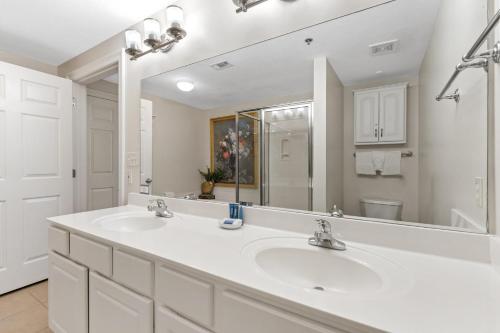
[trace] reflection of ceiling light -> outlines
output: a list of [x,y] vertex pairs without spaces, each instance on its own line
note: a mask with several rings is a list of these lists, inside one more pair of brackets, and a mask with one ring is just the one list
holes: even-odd
[[177,84],[177,88],[182,91],[185,92],[191,92],[194,88],[194,83],[189,81],[178,81]]
[[379,75],[383,73],[383,71],[381,70],[379,70],[374,73],[378,75]]

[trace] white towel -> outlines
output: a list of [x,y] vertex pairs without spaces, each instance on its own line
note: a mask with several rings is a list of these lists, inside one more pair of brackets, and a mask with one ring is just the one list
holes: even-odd
[[385,161],[382,169],[381,170],[381,174],[385,176],[388,176],[401,175],[401,151],[391,151],[385,153]]
[[373,151],[372,154],[372,161],[375,171],[382,171],[384,167],[385,161],[386,155],[385,157],[385,152],[381,151]]
[[357,174],[364,175],[376,175],[376,171],[373,164],[373,156],[372,152],[357,152],[356,155],[356,170]]

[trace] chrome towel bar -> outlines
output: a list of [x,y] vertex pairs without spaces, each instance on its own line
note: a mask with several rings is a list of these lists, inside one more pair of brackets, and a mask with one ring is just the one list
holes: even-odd
[[[407,151],[409,152],[403,152],[401,153],[401,157],[405,158],[412,157],[414,156],[412,155],[414,155],[412,151]],[[356,157],[356,152],[355,153],[354,151],[353,156]]]
[[454,72],[440,93],[436,98],[437,102],[446,99],[453,99],[457,104],[460,100],[460,92],[457,88],[452,94],[446,95],[447,92],[460,73],[466,69],[471,68],[484,68],[486,71],[488,64],[488,59],[492,59],[496,63],[500,63],[500,42],[496,43],[493,48],[479,54],[476,53],[496,25],[500,20],[500,10],[492,17],[487,26],[480,35],[471,48],[462,58],[462,62],[457,65]]

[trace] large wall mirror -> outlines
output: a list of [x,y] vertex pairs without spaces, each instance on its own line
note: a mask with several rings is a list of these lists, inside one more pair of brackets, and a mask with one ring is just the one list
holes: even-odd
[[[141,123],[141,179],[143,191],[159,195],[229,202],[237,200],[270,207],[329,213],[335,205],[336,211],[358,219],[373,219],[482,232],[487,232],[488,72],[481,67],[462,71],[448,93],[459,89],[461,101],[436,99],[461,57],[471,46],[487,22],[487,0],[428,0],[424,1],[398,0],[143,80]],[[214,188],[204,178],[215,181]]]

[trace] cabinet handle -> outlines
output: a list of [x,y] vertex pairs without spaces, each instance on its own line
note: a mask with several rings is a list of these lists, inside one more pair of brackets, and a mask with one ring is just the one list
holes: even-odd
[[384,129],[382,129],[384,128],[380,129],[380,136],[383,137],[383,133]]
[[378,137],[378,130],[379,129],[375,128],[375,137],[379,138]]

